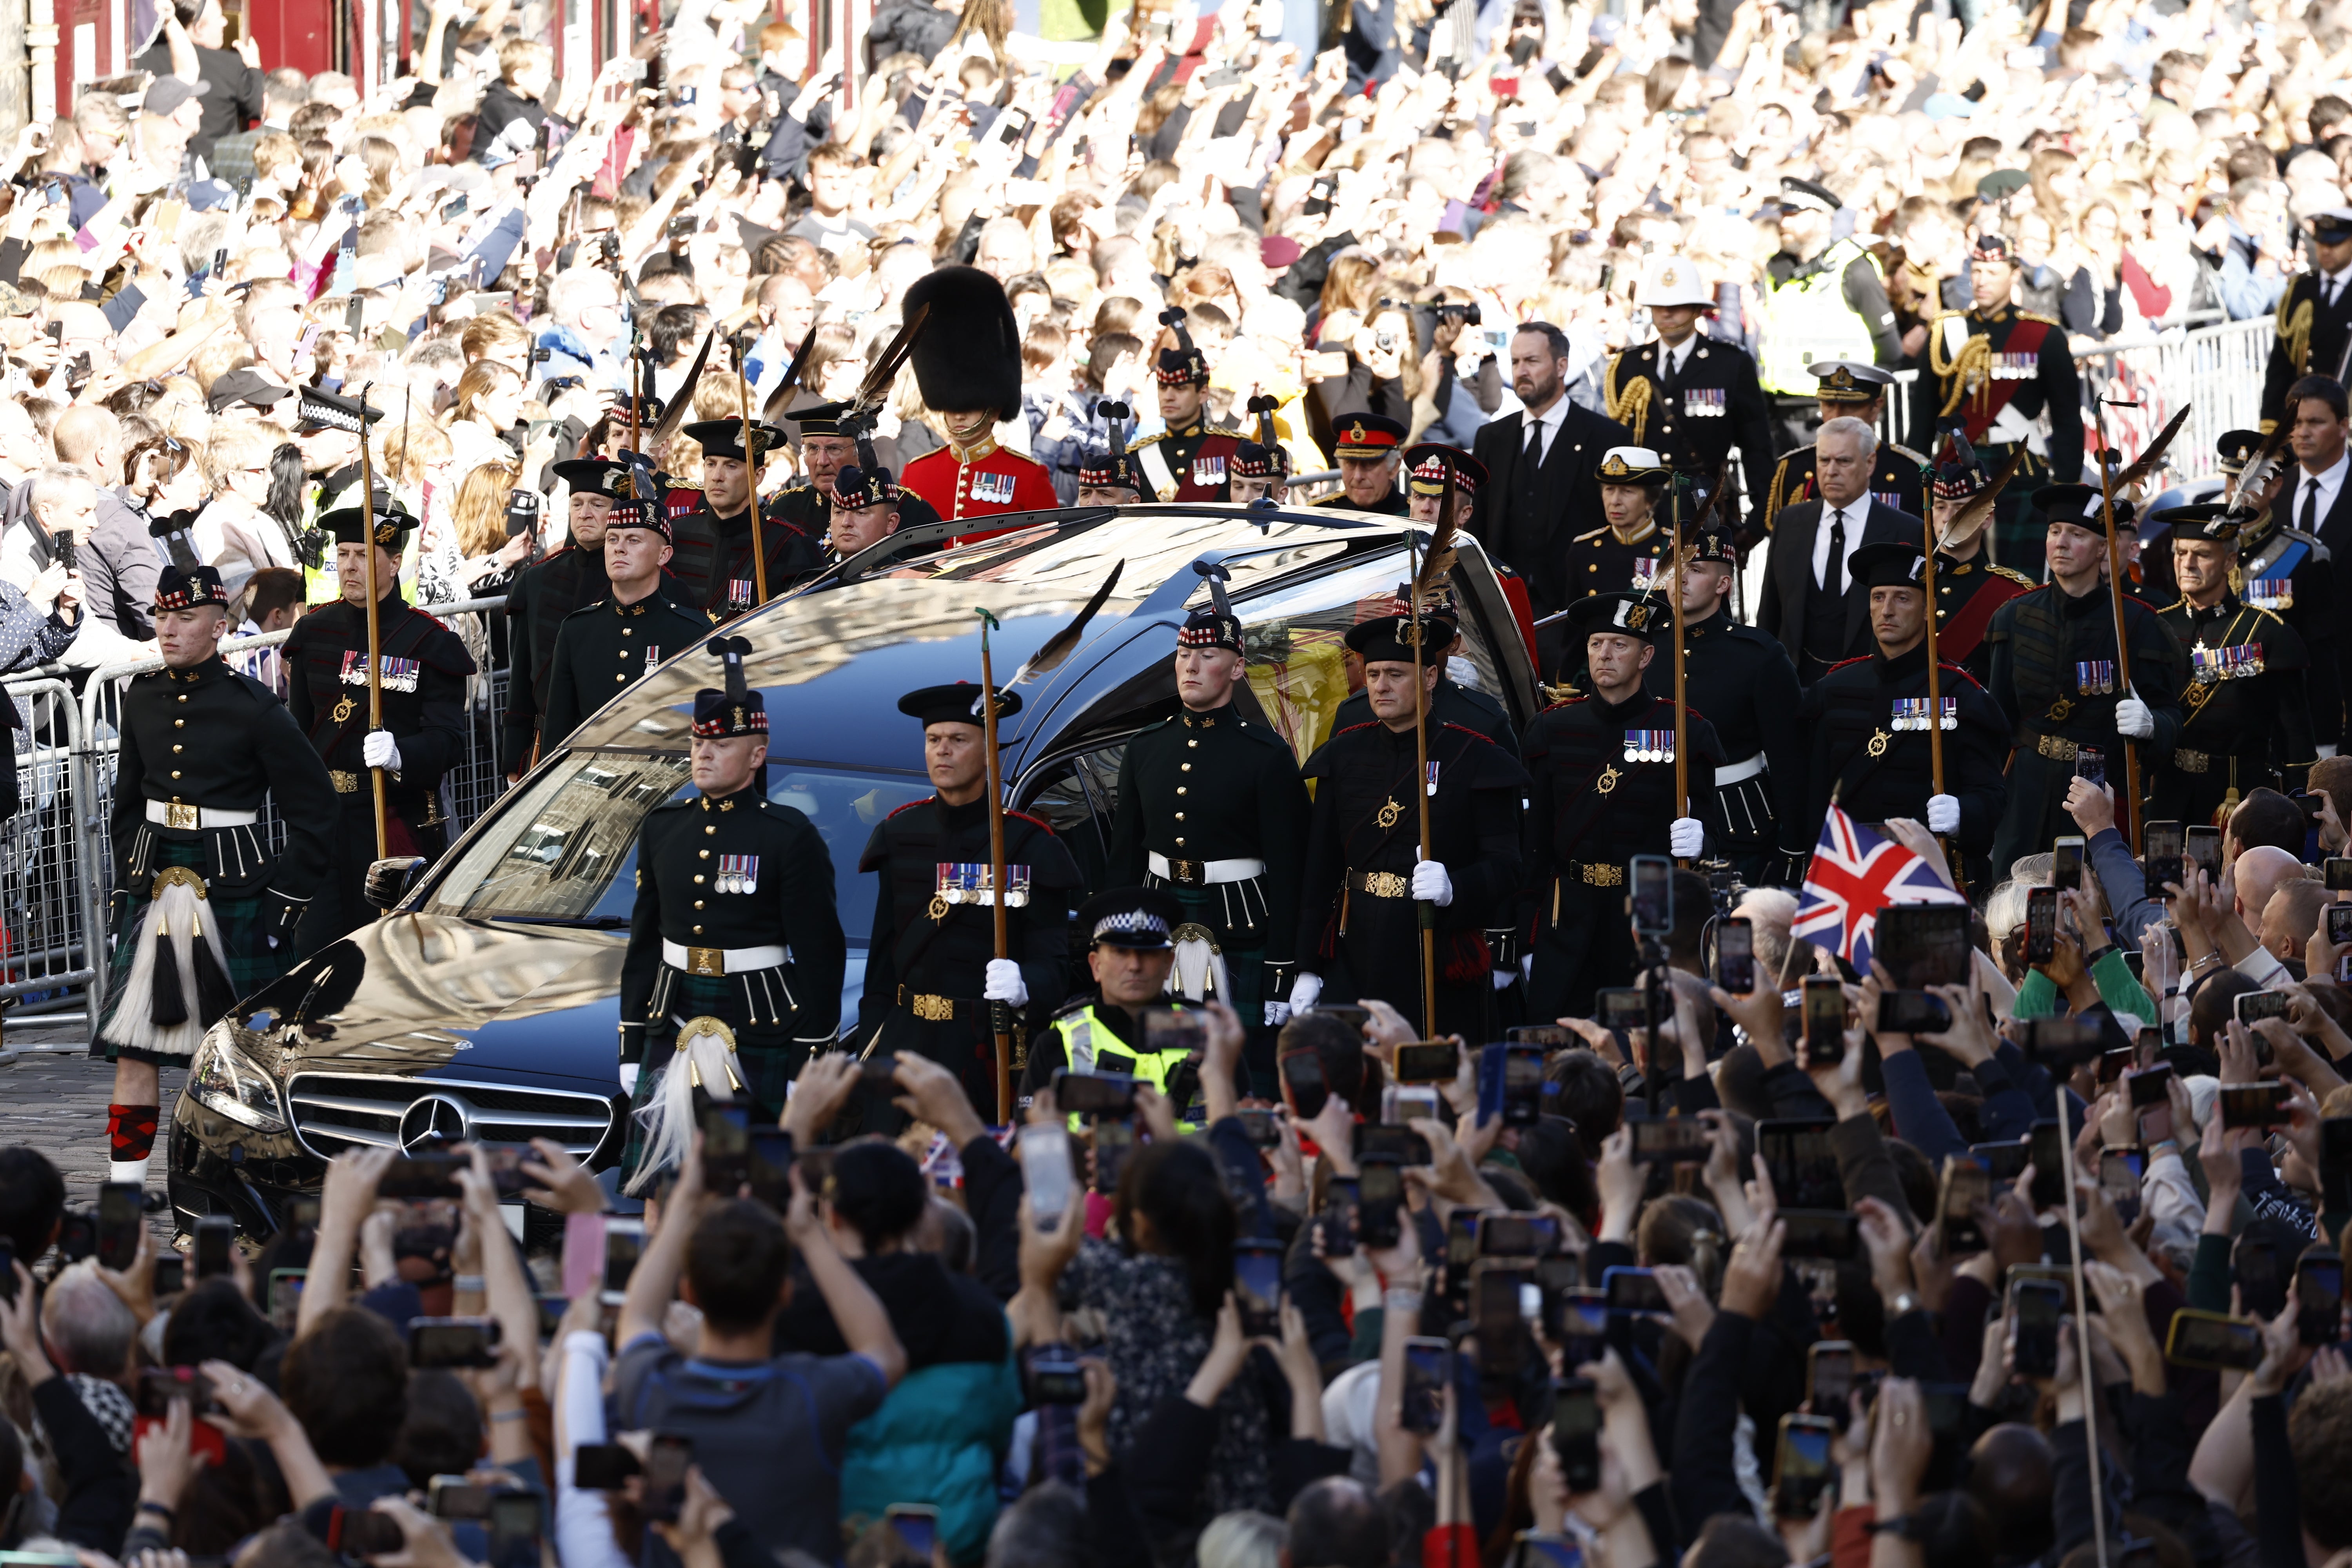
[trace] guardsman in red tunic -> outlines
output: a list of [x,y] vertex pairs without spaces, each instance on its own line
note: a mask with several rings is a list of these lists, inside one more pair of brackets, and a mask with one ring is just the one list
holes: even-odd
[[[1018,417],[1022,405],[1019,331],[1002,286],[993,277],[972,267],[935,268],[907,289],[903,308],[908,316],[928,306],[929,313],[909,354],[923,400],[938,417],[949,445],[905,465],[900,484],[933,507],[942,519],[992,518],[1003,514],[1055,509],[1060,505],[1045,464],[999,446],[992,434],[998,421]],[[988,537],[994,529],[959,537],[958,544]]]
[[1137,444],[1134,451],[1152,489],[1147,494],[1160,501],[1222,501],[1229,499],[1228,478],[1241,442],[1240,434],[1211,425],[1202,406],[1210,373],[1205,358],[1191,339],[1181,308],[1161,312],[1160,321],[1173,331],[1176,346],[1160,351],[1155,366],[1159,406],[1166,429]]

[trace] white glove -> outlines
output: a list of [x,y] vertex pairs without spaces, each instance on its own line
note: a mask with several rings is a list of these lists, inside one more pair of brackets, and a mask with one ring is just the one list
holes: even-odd
[[2134,692],[2118,701],[2116,711],[2116,727],[2121,734],[2136,739],[2147,739],[2153,735],[2155,726],[2152,711]]
[[990,959],[987,963],[983,996],[987,1001],[1006,1003],[1016,1008],[1026,1006],[1029,996],[1020,967],[1016,962],[1007,959]]
[[1523,977],[1531,982],[1532,975],[1533,957],[1532,952],[1522,956],[1519,962],[1520,972]]
[[1517,973],[1513,969],[1506,968],[1493,971],[1491,975],[1494,989],[1498,992],[1506,989],[1518,978]]
[[1685,859],[1698,858],[1704,851],[1705,837],[1703,824],[1696,818],[1683,817],[1673,820],[1670,829],[1670,849],[1674,858]]
[[1927,803],[1927,823],[1930,832],[1938,835],[1948,835],[1959,830],[1961,817],[1960,805],[1957,798],[1947,794],[1938,794],[1931,796]]
[[1412,880],[1412,893],[1414,900],[1431,901],[1442,909],[1453,901],[1454,891],[1444,864],[1432,861],[1423,861],[1416,865]]
[[626,1062],[618,1065],[619,1081],[625,1096],[633,1097],[641,1073],[641,1064],[635,1062]]
[[1303,972],[1296,978],[1289,1000],[1289,1006],[1294,1012],[1314,1006],[1324,986],[1318,975]]
[[380,729],[368,731],[363,739],[362,758],[365,766],[397,772],[401,767],[401,756],[391,731]]
[[1287,1022],[1292,1011],[1288,1003],[1276,1001],[1268,1001],[1264,1004],[1264,1023],[1269,1026],[1278,1026]]

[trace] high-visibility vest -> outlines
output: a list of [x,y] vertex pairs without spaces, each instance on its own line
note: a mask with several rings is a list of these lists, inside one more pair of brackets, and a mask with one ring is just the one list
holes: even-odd
[[1874,272],[1880,270],[1876,258],[1850,237],[1835,241],[1819,259],[1820,266],[1765,291],[1756,305],[1759,324],[1757,357],[1759,379],[1765,391],[1790,396],[1811,395],[1820,384],[1806,369],[1807,364],[1834,358],[1871,363],[1876,354],[1869,325],[1843,300],[1844,272],[1857,256],[1865,258]]
[[[1055,1020],[1053,1026],[1063,1045],[1066,1067],[1071,1074],[1127,1073],[1166,1094],[1169,1076],[1185,1058],[1183,1051],[1140,1052],[1121,1040],[1090,1004]],[[1080,1130],[1080,1120],[1074,1114],[1071,1119],[1072,1131]]]

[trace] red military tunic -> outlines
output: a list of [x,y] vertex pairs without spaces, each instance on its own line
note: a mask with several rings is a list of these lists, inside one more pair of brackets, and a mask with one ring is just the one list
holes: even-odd
[[[988,517],[1007,513],[1054,509],[1060,505],[1045,464],[989,441],[971,448],[941,447],[906,465],[900,485],[931,505],[943,520]],[[988,536],[983,532],[958,539],[959,543]]]

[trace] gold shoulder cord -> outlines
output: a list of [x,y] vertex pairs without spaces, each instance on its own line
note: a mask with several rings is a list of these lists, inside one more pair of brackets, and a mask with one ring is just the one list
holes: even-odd
[[2303,374],[2307,368],[2309,342],[2314,321],[2314,307],[2311,299],[2305,298],[2277,318],[2277,336],[2297,374]]
[[1950,415],[1966,397],[1979,390],[1989,379],[1992,352],[1988,334],[1971,334],[1958,354],[1946,357],[1943,334],[1931,329],[1929,340],[1929,360],[1931,372],[1949,387],[1938,416]]
[[1637,374],[1628,383],[1618,384],[1625,357],[1621,353],[1612,364],[1610,379],[1612,384],[1607,398],[1607,413],[1610,418],[1626,426],[1632,432],[1633,445],[1643,445],[1647,416],[1654,395],[1653,384],[1647,376]]

